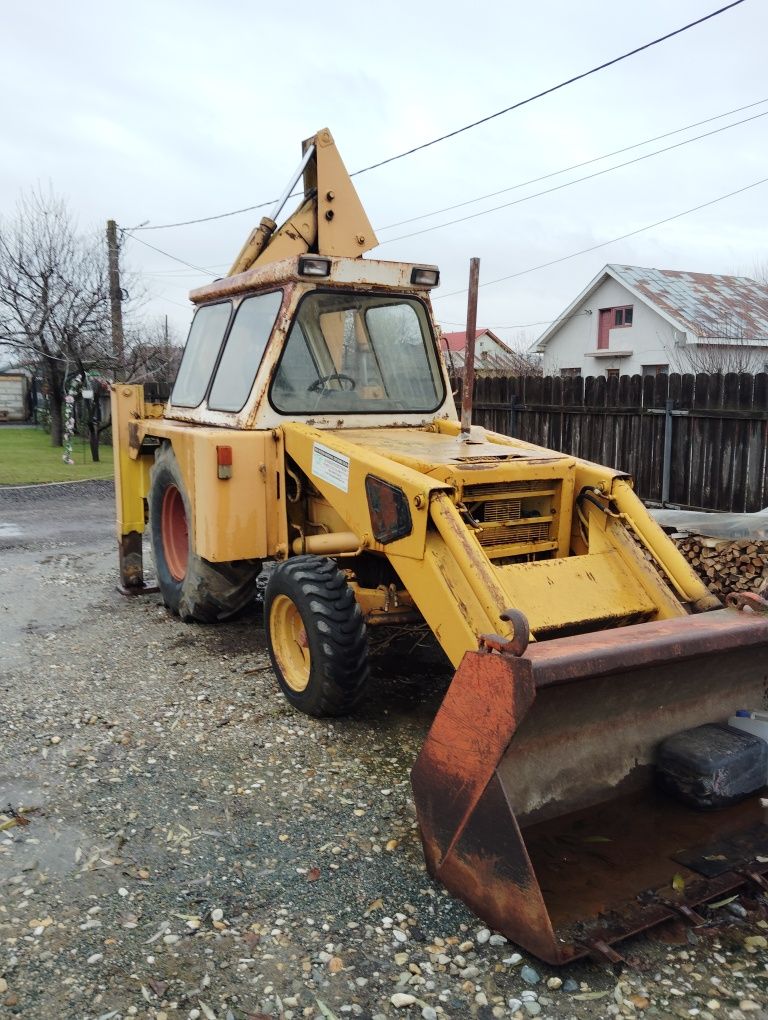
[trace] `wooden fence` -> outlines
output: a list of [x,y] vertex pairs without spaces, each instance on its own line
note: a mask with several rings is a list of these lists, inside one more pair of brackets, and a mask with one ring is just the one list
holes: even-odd
[[[473,420],[486,428],[626,471],[634,477],[637,493],[648,502],[685,508],[752,513],[768,506],[768,373],[600,377],[508,377],[476,379]],[[459,407],[461,381],[455,382]]]

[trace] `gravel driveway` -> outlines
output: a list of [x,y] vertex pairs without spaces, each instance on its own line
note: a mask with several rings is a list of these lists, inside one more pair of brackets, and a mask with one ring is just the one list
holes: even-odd
[[294,713],[283,700],[270,673],[259,614],[217,627],[188,626],[167,615],[157,595],[128,600],[117,595],[111,484],[97,483],[0,490],[0,1017],[90,1020],[281,1017],[425,1017],[697,1017],[712,1020],[768,1016],[768,912],[762,897],[749,893],[707,913],[708,925],[693,931],[675,923],[624,946],[631,965],[620,974],[586,962],[556,972],[491,933],[425,875],[407,775],[450,675],[435,650],[403,648],[378,657],[371,696],[354,719],[318,722]]

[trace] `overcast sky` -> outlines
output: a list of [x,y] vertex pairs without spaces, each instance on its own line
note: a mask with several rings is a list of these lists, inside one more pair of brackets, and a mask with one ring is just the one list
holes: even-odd
[[[0,215],[11,215],[19,191],[42,181],[67,200],[81,227],[102,229],[108,217],[129,228],[211,215],[276,198],[299,159],[301,140],[327,125],[350,172],[476,120],[685,24],[721,6],[716,0],[476,2],[305,3],[141,1],[124,4],[43,0],[34,5],[4,4],[2,80],[3,105]],[[530,180],[768,97],[768,3],[748,0],[717,18],[565,89],[409,157],[356,178],[356,185],[381,242],[532,194],[755,114],[768,113],[768,103],[549,180],[399,228],[383,227]],[[528,269],[617,237],[768,177],[767,116],[600,176],[477,218],[379,246],[369,257],[436,263],[442,270],[442,287],[434,293],[436,316],[446,329],[460,329],[466,317],[466,296],[440,296],[466,288],[469,258],[481,257],[481,283]],[[677,220],[554,266],[481,288],[478,320],[511,341],[521,340],[519,326],[553,320],[606,262],[749,276],[768,255],[768,183]],[[263,210],[195,226],[140,232],[138,238],[218,275],[226,270]],[[151,296],[146,313],[165,316],[185,334],[190,315],[187,291],[209,279],[128,238],[125,247],[126,266],[142,275]],[[545,328],[535,324],[524,331],[530,341]]]

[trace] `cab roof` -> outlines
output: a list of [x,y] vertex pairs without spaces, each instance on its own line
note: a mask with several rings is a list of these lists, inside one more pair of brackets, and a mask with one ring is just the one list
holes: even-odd
[[[299,255],[254,267],[236,275],[225,277],[190,292],[190,300],[197,305],[247,292],[261,291],[291,283],[303,283],[356,289],[361,288],[416,294],[428,292],[440,282],[437,266],[346,257],[334,257],[322,255]],[[306,271],[311,263],[316,271],[318,262],[327,263],[328,271],[326,275]],[[434,274],[434,283],[413,282],[416,275],[416,270],[420,279],[429,274]]]

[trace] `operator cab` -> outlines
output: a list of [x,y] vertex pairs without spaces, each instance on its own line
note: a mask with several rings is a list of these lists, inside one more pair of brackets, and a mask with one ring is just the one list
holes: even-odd
[[[341,415],[345,425],[381,424],[375,418],[401,424],[421,425],[437,416],[454,418],[455,411],[433,326],[427,288],[439,279],[437,269],[399,264],[341,258],[317,260],[326,263],[327,275],[322,284],[301,280],[303,259],[292,259],[221,280],[192,294],[198,305],[165,417],[204,424],[242,428],[271,428],[290,418],[339,427]],[[255,288],[268,274],[270,289],[254,293]],[[414,278],[432,283],[411,283]]]

